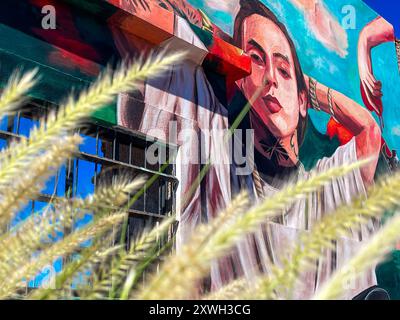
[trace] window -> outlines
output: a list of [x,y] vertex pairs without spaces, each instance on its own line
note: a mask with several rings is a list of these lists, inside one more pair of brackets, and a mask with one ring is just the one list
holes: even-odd
[[[122,175],[133,179],[139,175],[149,178],[158,173],[157,179],[132,206],[129,211],[130,216],[127,237],[128,244],[147,227],[152,227],[173,213],[175,205],[175,192],[177,184],[174,165],[169,165],[159,174],[161,167],[160,163],[149,165],[145,156],[147,148],[154,143],[158,143],[160,148],[173,155],[175,151],[171,147],[160,142],[148,141],[145,136],[118,127],[110,128],[96,124],[91,124],[78,131],[84,140],[75,159],[70,160],[60,168],[55,176],[47,182],[46,186],[38,198],[27,205],[15,218],[11,223],[11,226],[44,209],[53,197],[65,197],[70,196],[85,197],[93,193],[101,183],[110,183],[115,175]],[[13,139],[17,139],[22,136],[28,137],[31,129],[39,124],[39,120],[46,116],[49,109],[56,107],[39,101],[33,101],[17,114],[3,119],[0,124],[0,149],[6,147]],[[93,219],[89,214],[75,222],[73,228],[81,228]],[[37,286],[39,280],[30,281]],[[42,279],[44,275],[38,275],[38,279]],[[55,241],[64,235],[58,235]],[[63,264],[57,261],[57,265]]]

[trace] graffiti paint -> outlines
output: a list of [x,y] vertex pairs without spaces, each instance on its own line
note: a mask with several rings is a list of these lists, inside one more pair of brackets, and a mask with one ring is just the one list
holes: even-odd
[[[323,190],[293,204],[274,222],[267,223],[237,246],[232,255],[216,262],[211,269],[211,288],[216,289],[236,277],[270,271],[271,263],[278,263],[286,253],[285,248],[296,241],[301,232],[309,230],[316,221],[356,195],[366,194],[366,190],[382,172],[398,169],[397,151],[400,147],[398,136],[400,120],[396,103],[400,91],[394,32],[391,26],[359,0],[319,1],[307,0],[250,0],[232,1],[196,0],[86,1],[84,5],[76,1],[46,1],[61,13],[55,30],[40,29],[41,6],[43,1],[31,0],[12,5],[30,17],[3,18],[2,27],[7,33],[39,47],[28,55],[3,40],[1,55],[14,62],[17,55],[69,77],[65,83],[58,83],[59,90],[66,89],[73,80],[90,82],[108,63],[131,58],[152,50],[186,50],[188,54],[184,63],[173,67],[160,77],[144,81],[136,92],[120,94],[115,104],[95,116],[100,119],[179,146],[177,168],[179,181],[177,214],[180,221],[177,240],[179,245],[184,244],[197,223],[211,220],[242,189],[247,189],[256,202],[273,194],[289,181],[308,178],[312,173],[324,171],[336,165],[367,157],[376,159],[367,166],[326,186]],[[318,267],[304,275],[304,285],[296,289],[295,298],[309,298],[317,287],[379,228],[379,223],[371,221],[365,226],[351,232],[351,236],[335,243],[337,250],[324,252],[325,259],[315,263]],[[349,288],[346,298],[350,298],[377,281],[372,269]],[[346,6],[354,7],[355,19],[344,26],[342,22],[349,10],[342,10]],[[240,170],[239,156],[251,159],[250,170]],[[233,125],[237,130],[227,143],[226,136],[218,132],[228,132]],[[193,188],[204,167],[208,169],[200,184]],[[45,89],[39,92],[49,100],[53,99]],[[215,154],[224,161],[208,162]]]

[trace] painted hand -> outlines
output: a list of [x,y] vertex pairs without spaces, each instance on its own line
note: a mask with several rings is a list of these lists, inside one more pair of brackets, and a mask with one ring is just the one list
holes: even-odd
[[382,83],[376,79],[373,73],[370,51],[365,44],[359,44],[358,54],[359,70],[361,85],[361,92],[364,103],[370,111],[375,111],[381,117],[383,109],[382,102]]

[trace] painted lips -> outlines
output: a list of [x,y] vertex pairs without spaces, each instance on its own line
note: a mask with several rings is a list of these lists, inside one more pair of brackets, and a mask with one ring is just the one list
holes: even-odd
[[278,113],[282,108],[282,107],[278,100],[274,97],[270,95],[265,96],[267,97],[263,97],[263,100],[267,108],[270,112],[272,114]]

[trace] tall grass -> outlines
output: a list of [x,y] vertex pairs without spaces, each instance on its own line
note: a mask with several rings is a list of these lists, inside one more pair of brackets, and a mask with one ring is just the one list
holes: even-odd
[[[65,161],[73,156],[82,140],[73,133],[92,113],[111,101],[120,92],[134,90],[138,81],[157,75],[182,58],[183,54],[167,55],[163,54],[128,65],[122,65],[115,71],[108,70],[91,86],[75,99],[71,97],[26,138],[12,144],[0,154],[0,268],[0,299],[19,297],[25,284],[45,267],[61,257],[65,262],[63,269],[55,278],[51,288],[41,287],[22,297],[32,299],[59,299],[73,296],[83,299],[180,299],[196,297],[203,299],[265,299],[290,298],[292,289],[303,271],[307,270],[310,261],[320,257],[321,250],[330,247],[331,242],[346,234],[351,228],[364,223],[371,217],[379,217],[385,210],[396,208],[400,194],[400,175],[396,174],[383,180],[370,190],[367,198],[356,198],[351,205],[344,206],[319,221],[292,249],[292,254],[280,267],[271,265],[273,272],[267,276],[261,274],[252,285],[244,278],[237,279],[218,291],[198,295],[197,288],[202,279],[209,276],[211,263],[229,254],[236,244],[262,224],[271,220],[291,203],[319,189],[331,181],[365,165],[370,160],[364,160],[331,169],[323,173],[287,186],[275,195],[256,204],[252,203],[246,192],[242,192],[210,223],[198,226],[184,247],[177,251],[173,249],[174,237],[166,237],[175,223],[175,217],[168,218],[151,230],[146,230],[127,248],[118,241],[128,215],[127,209],[132,203],[128,200],[143,192],[144,178],[115,177],[110,185],[103,185],[87,198],[53,199],[43,211],[11,227],[11,223],[26,203],[37,197],[47,181]],[[340,298],[343,290],[342,283],[382,260],[399,236],[400,219],[395,216],[349,263],[335,274],[316,295],[316,299]],[[14,74],[2,92],[0,103],[0,117],[15,112],[25,100],[24,96],[35,85],[37,71],[33,71],[24,75]],[[79,230],[74,230],[74,221],[91,212],[94,218],[92,222]],[[88,274],[87,280],[75,285],[76,277],[83,274]],[[57,241],[49,241],[49,237],[62,233],[64,237]],[[144,273],[149,274],[142,283]],[[84,246],[89,240],[91,245]]]

